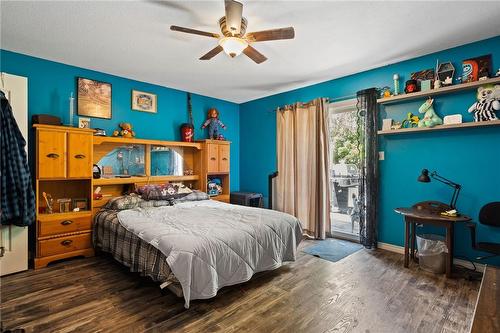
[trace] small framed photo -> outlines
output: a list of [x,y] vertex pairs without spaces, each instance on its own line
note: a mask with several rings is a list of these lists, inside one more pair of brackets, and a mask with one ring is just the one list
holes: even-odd
[[73,209],[74,211],[77,207],[79,211],[88,210],[88,202],[86,198],[76,198],[78,199],[73,199],[72,202]]
[[57,199],[57,202],[59,206],[59,210],[61,213],[70,212],[71,210],[71,206],[72,200],[68,198],[60,198],[62,199]]
[[89,118],[79,117],[78,127],[81,128],[90,128],[90,123],[91,119]]
[[157,113],[157,95],[155,94],[134,90],[132,90],[132,109],[138,111],[154,113]]

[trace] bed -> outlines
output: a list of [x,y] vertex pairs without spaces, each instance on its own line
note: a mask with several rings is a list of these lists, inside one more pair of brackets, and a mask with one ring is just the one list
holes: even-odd
[[104,209],[97,213],[94,219],[93,241],[96,248],[109,253],[119,262],[128,267],[132,271],[151,278],[184,298],[187,309],[191,300],[215,297],[219,288],[248,281],[256,273],[281,267],[285,261],[295,261],[297,248],[302,238],[302,230],[300,222],[294,216],[271,210],[233,205],[212,200],[197,200],[176,201],[173,205],[158,202],[154,205],[125,205],[127,209]]

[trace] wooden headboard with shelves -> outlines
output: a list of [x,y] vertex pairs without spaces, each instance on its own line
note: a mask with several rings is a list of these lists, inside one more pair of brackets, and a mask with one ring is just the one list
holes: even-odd
[[[129,191],[136,184],[151,184],[171,182],[181,182],[193,189],[206,190],[208,177],[216,177],[222,180],[223,194],[211,199],[229,202],[229,154],[230,141],[205,140],[196,142],[184,142],[130,138],[93,136],[95,130],[70,127],[37,124],[33,126],[36,132],[35,174],[37,224],[33,231],[36,245],[34,253],[35,268],[43,267],[52,261],[75,256],[92,256],[94,253],[91,240],[92,218],[110,199]],[[117,154],[121,151],[121,169],[130,172],[130,160],[142,173],[126,178],[112,177],[93,179],[92,164],[98,164],[104,157],[116,167]],[[182,160],[182,167],[176,169],[178,175],[156,175],[161,169],[157,164],[155,170],[151,171],[152,155],[163,151],[176,152],[176,168]],[[56,199],[85,199],[87,203],[81,210],[64,212],[59,209]],[[54,201],[52,213],[47,206],[42,192],[49,193]],[[136,158],[128,154],[126,169],[124,165],[125,152],[139,146]],[[97,187],[101,187],[102,199],[94,200],[93,193]],[[193,171],[182,175],[180,170],[189,170]],[[123,147],[123,150],[112,152],[118,147]],[[166,147],[170,149],[155,149],[155,147]]]

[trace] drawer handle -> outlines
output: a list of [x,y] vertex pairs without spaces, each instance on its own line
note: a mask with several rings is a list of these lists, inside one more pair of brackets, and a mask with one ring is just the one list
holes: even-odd
[[223,159],[222,157],[222,160],[226,160],[228,159],[224,157]]
[[210,157],[212,158],[210,159],[215,161],[217,159],[214,157]]
[[84,159],[86,156],[82,154],[78,154],[74,156],[75,158],[80,159]]
[[62,221],[61,224],[62,225],[66,225],[64,226],[72,224],[74,222],[71,220],[64,220],[66,221]]
[[61,242],[61,245],[66,246],[68,246],[74,241],[70,240],[65,240]]
[[59,154],[54,153],[50,153],[46,155],[48,158],[52,158],[54,159],[59,158]]

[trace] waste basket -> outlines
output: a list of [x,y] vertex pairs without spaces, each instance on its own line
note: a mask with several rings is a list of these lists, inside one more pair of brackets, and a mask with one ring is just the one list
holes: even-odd
[[445,267],[447,248],[443,236],[432,234],[416,235],[419,262],[419,266],[424,270],[438,274],[441,274],[445,272]]

